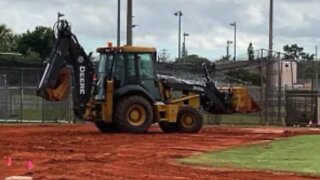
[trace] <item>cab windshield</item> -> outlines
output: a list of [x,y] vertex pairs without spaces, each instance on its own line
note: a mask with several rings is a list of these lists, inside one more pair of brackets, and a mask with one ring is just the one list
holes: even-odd
[[97,79],[98,77],[97,86],[97,92],[96,99],[98,100],[102,100],[105,98],[104,95],[105,83],[105,79],[110,71],[110,67],[112,63],[111,63],[113,59],[113,54],[100,54],[100,57],[97,69]]
[[100,58],[98,66],[98,74],[102,74],[100,73],[107,74],[109,71],[110,65],[113,58],[113,55],[111,54],[100,54]]

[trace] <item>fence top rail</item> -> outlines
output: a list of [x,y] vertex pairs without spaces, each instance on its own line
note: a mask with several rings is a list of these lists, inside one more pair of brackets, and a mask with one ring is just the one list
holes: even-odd
[[287,90],[286,92],[286,96],[294,96],[305,97],[316,96],[316,97],[320,96],[320,91],[314,90]]
[[22,90],[20,89],[29,90],[37,90],[37,87],[35,86],[0,86],[0,90]]
[[6,71],[19,70],[19,71],[24,70],[39,70],[39,71],[43,69],[40,67],[0,67],[1,72],[2,71]]

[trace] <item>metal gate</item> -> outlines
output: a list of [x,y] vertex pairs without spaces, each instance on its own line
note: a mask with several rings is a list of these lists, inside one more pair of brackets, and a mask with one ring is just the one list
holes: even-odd
[[8,116],[8,97],[7,80],[7,75],[5,74],[0,74],[0,114],[2,118],[7,118]]
[[297,90],[289,90],[291,91],[286,91],[286,125],[290,126],[295,125],[302,125],[302,126],[318,124],[319,126],[318,118],[319,120],[319,91]]

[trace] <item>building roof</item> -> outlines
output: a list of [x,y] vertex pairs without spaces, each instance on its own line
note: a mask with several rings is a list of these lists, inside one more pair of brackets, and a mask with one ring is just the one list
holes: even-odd
[[156,52],[156,48],[152,47],[140,46],[130,46],[127,45],[123,46],[119,47],[121,48],[115,47],[110,47],[104,46],[106,47],[101,47],[97,48],[97,52],[102,53],[106,52],[110,52],[115,51],[119,49],[121,53],[122,52],[144,52],[151,53]]

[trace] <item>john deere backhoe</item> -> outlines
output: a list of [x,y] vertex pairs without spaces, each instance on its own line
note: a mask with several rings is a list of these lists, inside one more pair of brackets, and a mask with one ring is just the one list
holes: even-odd
[[207,68],[204,65],[204,71],[208,80],[205,85],[195,85],[158,77],[157,74],[156,49],[151,47],[124,46],[120,47],[113,47],[110,43],[105,47],[101,47],[97,49],[99,55],[99,62],[96,67],[92,62],[90,57],[86,54],[73,33],[69,24],[66,20],[60,20],[55,24],[56,41],[51,53],[46,62],[46,66],[37,91],[38,95],[49,101],[62,101],[70,94],[70,90],[73,89],[73,101],[74,113],[77,117],[87,121],[94,122],[98,129],[102,132],[122,131],[136,133],[143,133],[147,131],[151,124],[158,123],[161,129],[165,132],[175,132],[194,133],[199,131],[202,127],[203,123],[200,109],[204,110],[210,113],[217,113],[221,114],[241,112],[252,112],[259,111],[259,107],[254,102],[246,93],[245,89],[223,91],[219,91],[209,77]]

